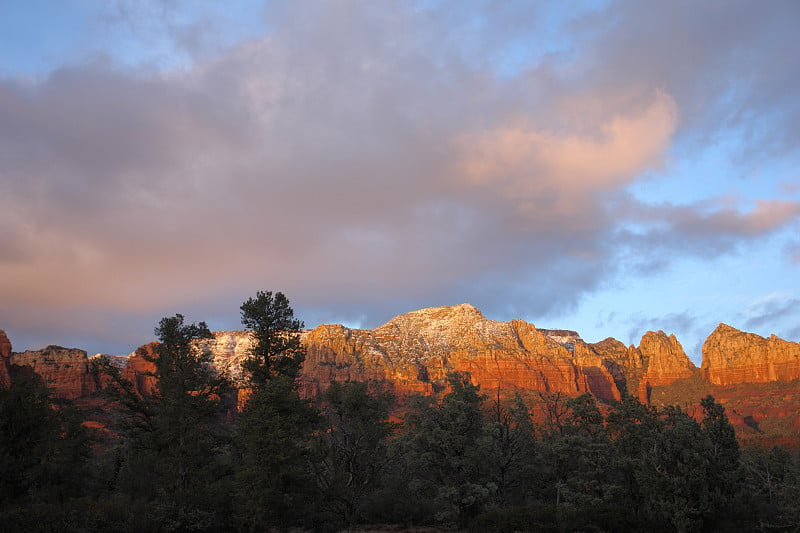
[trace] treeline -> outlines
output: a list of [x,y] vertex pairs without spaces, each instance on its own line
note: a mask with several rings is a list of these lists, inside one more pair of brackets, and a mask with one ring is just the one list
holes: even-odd
[[231,402],[231,385],[195,347],[195,340],[212,336],[204,323],[187,324],[181,315],[162,319],[155,331],[159,344],[152,359],[157,386],[153,394],[142,398],[111,364],[106,365],[115,423],[113,434],[100,440],[82,423],[81,412],[55,401],[37,375],[25,368],[12,368],[12,385],[0,394],[0,530],[69,532],[244,531],[334,531],[372,524],[398,524],[478,531],[800,531],[800,461],[782,448],[741,450],[722,406],[709,396],[702,400],[700,422],[678,407],[651,408],[628,396],[610,405],[598,405],[590,394],[570,398],[557,394],[504,398],[496,391],[490,399],[463,374],[449,374],[447,389],[437,397],[413,396],[398,406],[392,394],[377,383],[335,382],[318,399],[301,399],[297,388],[304,352],[299,340],[300,323],[283,293],[260,292],[241,306],[242,324],[253,333],[254,350],[244,367],[249,376],[248,398],[239,412]]

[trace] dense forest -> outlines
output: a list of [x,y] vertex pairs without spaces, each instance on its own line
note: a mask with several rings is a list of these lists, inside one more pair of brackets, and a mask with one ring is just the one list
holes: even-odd
[[465,374],[451,373],[448,388],[435,396],[414,396],[398,401],[383,383],[335,382],[318,398],[302,399],[297,388],[304,352],[298,335],[302,326],[283,293],[259,292],[241,306],[242,325],[253,333],[254,350],[245,367],[249,377],[248,398],[239,408],[231,400],[231,385],[195,347],[194,341],[211,335],[205,323],[187,324],[181,314],[162,319],[154,331],[159,341],[152,358],[156,392],[142,398],[110,362],[99,361],[108,377],[109,427],[85,423],[85,414],[63,401],[54,399],[41,379],[26,367],[13,367],[11,387],[0,390],[0,531],[100,532],[211,531],[315,531],[364,530],[386,524],[470,531],[665,531],[800,531],[800,460],[786,449],[741,449],[722,406],[710,396],[702,399],[695,414],[674,406],[652,408],[627,395],[618,402],[600,404],[589,394],[571,398],[554,393],[527,397],[480,390]]

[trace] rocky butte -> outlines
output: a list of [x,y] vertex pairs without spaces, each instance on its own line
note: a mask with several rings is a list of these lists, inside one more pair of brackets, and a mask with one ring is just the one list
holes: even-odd
[[51,387],[57,397],[68,399],[76,399],[88,396],[98,391],[101,387],[101,379],[98,372],[91,363],[85,350],[65,348],[59,346],[51,345],[42,350],[30,350],[18,353],[12,353],[10,359],[11,364],[30,367],[41,376],[47,385]]
[[703,357],[702,370],[704,380],[716,385],[729,385],[747,382],[751,383],[779,381],[789,381],[800,378],[800,344],[783,340],[773,335],[768,338],[764,338],[755,334],[743,332],[725,324],[720,324],[705,341],[702,348]]
[[[332,380],[377,380],[387,383],[400,398],[414,392],[433,394],[444,389],[446,373],[453,371],[468,372],[485,394],[522,392],[535,398],[540,393],[560,393],[571,397],[588,391],[602,401],[617,400],[626,391],[647,403],[692,406],[708,393],[727,404],[730,418],[742,435],[760,438],[764,435],[780,436],[800,444],[800,399],[796,393],[800,369],[800,345],[773,336],[767,339],[722,324],[705,340],[701,370],[690,361],[677,338],[662,331],[644,333],[639,346],[627,346],[612,337],[596,343],[587,343],[573,330],[540,329],[522,320],[503,322],[486,319],[476,307],[464,304],[416,310],[396,317],[373,329],[354,329],[339,325],[324,325],[301,333],[307,353],[301,376],[303,392],[310,397],[323,391]],[[0,334],[0,355],[8,362],[28,365],[50,382],[58,395],[69,399],[90,396],[99,388],[100,378],[85,351],[50,346],[44,350],[12,353],[6,334]],[[199,342],[199,347],[209,355],[215,367],[230,376],[239,387],[246,386],[241,364],[248,357],[252,342],[247,331],[215,331],[214,338]],[[133,382],[138,393],[147,394],[154,390],[153,365],[145,356],[154,355],[154,342],[123,358],[123,376]],[[0,364],[0,386],[7,381],[7,368]]]
[[0,330],[0,387],[8,387],[10,384],[9,368],[12,346],[4,330]]

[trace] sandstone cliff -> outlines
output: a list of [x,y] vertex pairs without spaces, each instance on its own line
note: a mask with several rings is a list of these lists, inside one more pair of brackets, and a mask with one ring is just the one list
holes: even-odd
[[429,393],[443,388],[446,374],[451,371],[469,372],[474,382],[480,384],[483,390],[559,392],[572,395],[590,391],[604,399],[619,398],[619,392],[612,378],[600,365],[585,372],[575,363],[569,341],[554,334],[552,338],[534,326],[523,321],[500,322],[488,320],[473,305],[462,305],[424,309],[403,314],[372,330],[362,330],[330,325],[321,326],[303,336],[308,353],[303,370],[305,390],[310,394],[318,392],[333,379],[376,379],[393,383],[396,391],[401,394],[416,392]]
[[665,385],[681,379],[690,378],[697,370],[695,366],[686,355],[680,343],[674,334],[667,336],[662,330],[656,332],[647,332],[642,338],[638,350],[644,363],[644,371],[639,383],[638,396],[643,401],[649,401],[649,391],[654,386]]
[[773,335],[767,338],[751,333],[743,332],[725,324],[720,324],[706,340],[702,348],[703,360],[701,368],[704,379],[715,385],[730,385],[740,383],[751,383],[794,380],[800,377],[800,344],[783,340]]
[[100,378],[98,374],[93,368],[85,350],[65,348],[59,346],[51,345],[42,350],[31,350],[12,354],[10,360],[11,364],[31,367],[44,381],[52,389],[55,396],[68,399],[75,399],[87,396],[99,390],[100,386]]
[[604,366],[613,378],[619,390],[626,390],[633,395],[637,395],[644,368],[644,362],[640,350],[634,346],[626,347],[623,343],[611,337],[609,337],[599,342],[589,345],[592,351],[601,359]]
[[4,330],[0,330],[0,387],[8,387],[10,384],[9,365],[11,354],[12,346]]
[[142,346],[129,355],[127,364],[121,373],[121,377],[131,382],[135,391],[141,395],[145,395],[152,394],[155,388],[156,380],[151,374],[155,371],[155,366],[153,362],[147,359],[155,356],[155,352],[156,342],[152,342]]

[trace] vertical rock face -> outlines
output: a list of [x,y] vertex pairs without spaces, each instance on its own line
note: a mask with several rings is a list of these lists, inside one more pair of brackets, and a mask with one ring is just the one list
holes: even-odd
[[647,400],[649,387],[668,384],[678,380],[690,377],[696,372],[696,368],[684,351],[680,343],[674,335],[667,336],[662,330],[656,332],[647,332],[642,338],[638,349],[641,355],[645,367],[638,391],[640,399]]
[[601,371],[584,373],[575,363],[570,350],[532,325],[520,320],[501,322],[487,320],[473,305],[462,305],[424,309],[403,314],[372,330],[355,330],[340,326],[321,326],[306,334],[303,339],[308,353],[303,371],[307,393],[317,393],[333,379],[376,379],[391,382],[399,393],[436,391],[444,385],[446,374],[451,371],[469,372],[474,382],[479,383],[485,392],[500,389],[504,391],[520,390],[577,394],[595,389],[600,397],[620,397],[612,378]]
[[0,387],[6,387],[10,386],[9,363],[11,355],[12,346],[4,330],[0,330]]
[[204,339],[197,341],[198,348],[205,354],[210,356],[216,369],[226,374],[235,384],[240,385],[244,384],[244,377],[242,371],[242,364],[250,357],[253,344],[250,333],[246,331],[219,331],[213,333],[214,337],[210,339]]
[[627,390],[632,394],[636,394],[641,380],[644,365],[641,353],[635,346],[626,347],[622,342],[610,337],[599,342],[588,345],[591,349],[601,360],[603,365],[612,377],[619,390]]
[[149,395],[155,390],[156,380],[151,374],[155,371],[155,364],[147,359],[155,356],[155,349],[158,343],[156,341],[142,346],[129,355],[128,359],[128,363],[121,373],[121,377],[131,382],[135,391],[141,395]]
[[42,350],[29,350],[24,352],[11,354],[11,363],[19,366],[27,365],[43,378],[46,384],[52,388],[55,395],[62,398],[75,399],[89,395],[99,390],[100,386],[99,377],[90,364],[86,351],[51,345]]
[[800,377],[800,344],[783,340],[773,335],[767,338],[751,333],[743,332],[725,324],[720,324],[706,340],[702,348],[703,360],[701,367],[703,378],[715,385],[730,385],[740,383],[753,383],[775,381],[789,381]]

